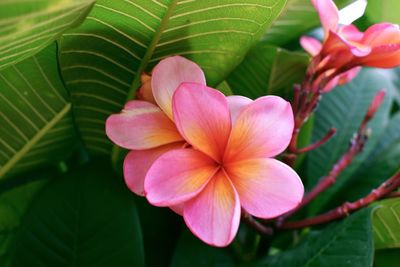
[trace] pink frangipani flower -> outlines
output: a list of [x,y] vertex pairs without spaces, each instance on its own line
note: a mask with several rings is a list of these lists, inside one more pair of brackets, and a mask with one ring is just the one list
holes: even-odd
[[[154,98],[159,107],[144,101],[131,101],[121,114],[111,116],[107,121],[107,133],[111,140],[131,150],[124,162],[124,176],[129,187],[134,193],[144,194],[150,203],[156,206],[167,207],[182,215],[188,227],[195,235],[208,244],[216,246],[228,246],[237,233],[242,208],[252,215],[261,218],[273,218],[291,210],[299,204],[303,196],[304,190],[302,183],[295,171],[273,157],[284,151],[290,141],[294,125],[293,113],[290,104],[281,98],[274,96],[262,97],[254,101],[242,96],[234,96],[226,97],[218,91],[205,85],[205,80],[195,81],[195,76],[181,75],[187,71],[194,75],[193,68],[185,67],[194,63],[179,57],[173,57],[160,62],[153,71],[151,85]],[[166,92],[159,90],[163,84],[165,88],[174,88]],[[182,80],[178,85],[173,81]],[[175,65],[168,66],[168,61]],[[156,115],[163,119],[155,119]],[[178,60],[182,65],[175,64]],[[143,102],[147,105],[142,109]],[[151,119],[146,117],[150,113]]]
[[320,17],[321,23],[324,30],[324,40],[322,44],[319,40],[304,35],[300,40],[302,47],[314,57],[320,57],[321,63],[318,67],[317,71],[322,74],[324,70],[339,73],[325,88],[326,92],[337,84],[342,84],[354,78],[360,70],[360,66],[364,66],[384,68],[392,68],[400,65],[400,31],[398,25],[387,23],[381,23],[373,25],[364,32],[359,31],[354,25],[339,25],[339,15],[337,7],[332,0],[311,0]]

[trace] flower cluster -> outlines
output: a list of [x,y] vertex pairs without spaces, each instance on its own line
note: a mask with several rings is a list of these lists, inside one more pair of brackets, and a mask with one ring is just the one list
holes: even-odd
[[387,23],[381,23],[373,25],[364,32],[359,31],[354,25],[339,26],[339,16],[337,8],[332,0],[311,0],[319,15],[324,31],[324,39],[322,43],[318,40],[311,37],[303,36],[300,41],[302,47],[316,59],[312,70],[317,76],[312,86],[313,90],[320,88],[324,91],[328,91],[337,85],[343,84],[354,78],[360,70],[360,66],[364,66],[384,68],[392,68],[400,65],[400,31],[398,25]]
[[295,171],[283,163],[273,158],[285,150],[290,141],[294,125],[293,112],[290,104],[278,96],[266,96],[253,100],[240,96],[225,96],[215,89],[207,87],[204,74],[198,65],[180,56],[165,58],[155,67],[151,76],[142,75],[142,87],[139,91],[140,100],[133,100],[127,103],[120,114],[111,115],[106,121],[106,133],[111,140],[120,146],[131,150],[124,160],[124,175],[127,186],[135,193],[146,197],[151,204],[163,207],[169,207],[182,216],[189,229],[203,241],[213,246],[226,246],[231,242],[237,232],[240,221],[241,209],[254,216],[261,218],[274,218],[291,210],[299,204],[303,196],[304,190],[302,183]]

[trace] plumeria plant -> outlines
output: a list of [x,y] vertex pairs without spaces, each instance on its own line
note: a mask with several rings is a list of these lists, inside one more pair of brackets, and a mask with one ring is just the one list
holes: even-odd
[[339,9],[352,3],[347,0],[278,0],[264,1],[158,0],[146,1],[120,0],[16,1],[0,2],[0,266],[157,266],[284,266],[372,266],[383,267],[398,266],[400,259],[400,56],[399,2],[390,0],[380,1],[369,0],[363,17],[348,25],[341,24]]

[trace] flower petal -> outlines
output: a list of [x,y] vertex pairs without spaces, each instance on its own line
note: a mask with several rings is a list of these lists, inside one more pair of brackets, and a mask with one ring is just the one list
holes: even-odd
[[384,68],[392,68],[400,66],[400,43],[396,44],[390,45],[384,45],[373,48],[371,53],[367,56],[358,59],[358,63],[367,66],[371,67]]
[[326,34],[329,30],[336,31],[338,27],[339,19],[339,13],[337,8],[335,4],[332,0],[312,0],[312,3],[319,14],[320,20],[325,32],[325,36],[327,35]]
[[164,113],[160,108],[150,103],[143,101],[135,100],[127,103],[121,113],[109,116],[106,122],[106,134],[113,142],[120,146],[128,149],[137,150],[147,149],[182,140],[182,139],[174,124]]
[[208,244],[219,247],[227,246],[233,239],[237,232],[240,220],[240,202],[236,191],[230,181],[222,171],[219,171],[210,181],[200,194],[193,199],[184,204],[184,212],[183,214],[185,222],[193,234]]
[[237,95],[231,95],[233,96],[228,96],[227,99],[228,104],[231,116],[232,123],[233,125],[237,118],[237,117],[244,108],[249,104],[253,102],[254,101],[246,97]]
[[183,216],[183,212],[184,202],[182,203],[170,206],[168,207],[177,214],[181,216]]
[[238,117],[231,134],[227,147],[225,155],[224,162],[230,162],[234,160],[238,160],[263,157],[272,157],[284,151],[289,144],[294,126],[294,121],[292,109],[290,104],[282,98],[275,96],[266,96],[256,100],[245,108]]
[[345,39],[354,42],[360,42],[362,39],[364,35],[364,33],[358,30],[358,29],[355,25],[349,24],[351,25],[346,25],[341,27],[339,30],[339,35],[343,36]]
[[172,97],[175,91],[182,82],[194,82],[206,85],[206,82],[204,74],[200,67],[195,63],[181,56],[172,56],[174,57],[169,57],[159,62],[155,67],[152,74],[152,87],[154,98],[160,107],[167,115],[171,119],[173,118],[172,111]]
[[130,190],[135,193],[139,195],[144,196],[144,180],[148,170],[156,159],[163,154],[168,151],[173,149],[182,148],[185,142],[178,142],[176,143],[168,144],[156,148],[144,150],[133,150],[129,152],[125,158],[123,167],[124,171],[124,176],[125,182]]
[[239,195],[242,207],[248,212],[256,217],[265,218],[272,218],[283,214],[293,209],[301,202],[304,192],[304,187],[299,177],[295,171],[283,163],[274,159],[266,158],[246,161],[236,162],[225,167],[231,180]]
[[314,38],[306,36],[302,36],[300,39],[300,43],[304,50],[308,52],[310,55],[314,56],[318,55],[321,49],[322,45],[320,41]]
[[138,90],[136,94],[137,99],[142,100],[155,104],[157,104],[155,100],[152,92],[151,77],[151,76],[145,73],[142,73],[141,76],[141,83],[142,85]]
[[214,174],[217,170],[217,166],[213,160],[206,155],[198,151],[191,149],[176,149],[165,153],[157,159],[149,169],[145,178],[145,193],[148,200],[151,204],[158,206],[172,206],[178,204],[191,198],[198,194],[206,185],[208,181]]
[[361,67],[355,67],[345,72],[340,74],[332,79],[323,89],[324,94],[325,93],[331,90],[335,87],[339,85],[343,85],[355,78],[361,69]]
[[400,42],[400,34],[399,25],[392,24],[388,23],[378,23],[380,24],[375,24],[368,28],[365,32],[362,41],[365,45],[374,46],[378,46],[394,44],[399,44]]
[[216,90],[200,84],[194,83],[182,83],[176,91],[173,98],[173,110],[175,123],[179,131],[186,141],[195,148],[203,152],[219,162],[221,162],[222,158],[231,129],[231,122],[228,105],[226,98],[223,94]]

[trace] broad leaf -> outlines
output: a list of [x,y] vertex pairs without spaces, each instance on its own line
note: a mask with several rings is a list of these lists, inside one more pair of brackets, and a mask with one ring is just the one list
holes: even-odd
[[78,169],[66,176],[55,179],[43,188],[42,192],[34,201],[22,221],[16,242],[16,250],[14,262],[14,266],[56,266],[60,267],[65,266],[144,266],[143,248],[139,220],[132,194],[121,181],[117,180],[114,173],[108,168],[109,162],[94,161],[92,166]]
[[375,204],[379,207],[374,211],[373,223],[375,246],[376,249],[400,248],[400,198],[394,198],[381,201]]
[[400,8],[400,2],[397,0],[368,0],[367,7],[364,14],[371,23],[389,22],[392,23],[399,24],[400,22],[399,12]]
[[208,84],[214,86],[220,83],[227,75],[243,58],[248,49],[258,40],[268,26],[279,14],[286,0],[255,0],[187,1],[167,0],[113,1],[99,0],[83,24],[75,30],[63,35],[60,54],[62,73],[68,87],[72,94],[77,125],[87,148],[94,153],[109,153],[111,145],[104,132],[104,121],[109,114],[119,112],[125,101],[132,98],[140,82],[140,74],[144,71],[150,71],[159,60],[170,55],[179,54],[189,58],[200,64],[206,73]]
[[276,256],[270,256],[254,265],[256,267],[276,267],[280,266],[301,267],[323,267],[334,267],[338,266],[343,267],[361,267],[372,266],[373,258],[373,239],[371,221],[371,208],[366,208],[348,217],[337,223],[333,223],[322,230],[309,233],[295,248],[280,253]]
[[387,249],[385,250],[376,250],[375,252],[374,263],[374,267],[398,267],[398,265],[400,261],[400,249]]
[[20,224],[21,218],[31,200],[44,184],[46,180],[35,180],[13,188],[5,192],[0,193],[0,261],[2,267],[9,267],[11,264],[14,246],[14,242],[17,230]]
[[[274,22],[263,37],[264,40],[271,44],[278,45],[284,45],[294,41],[298,43],[298,38],[306,32],[316,27],[320,26],[319,18],[314,8],[311,3],[311,0],[288,0],[284,9],[278,19],[274,21]],[[353,0],[336,0],[335,2],[338,7],[344,7]]]
[[72,106],[68,101],[68,96],[58,72],[56,52],[56,45],[51,45],[40,53],[17,64],[0,71],[0,178],[27,170],[49,162],[63,159],[70,153],[75,141],[75,133],[70,112]]
[[298,52],[292,52],[273,46],[269,45],[264,42],[260,42],[248,53],[244,60],[228,77],[227,82],[235,94],[244,95],[253,99],[268,94],[283,95],[292,89],[293,84],[301,82],[308,64],[309,59],[306,54]]
[[189,266],[194,267],[232,267],[236,266],[234,263],[233,259],[226,248],[218,248],[206,245],[198,239],[189,231],[185,230],[181,235],[173,257],[171,267],[185,267]]
[[[350,141],[357,130],[374,96],[379,89],[392,87],[391,79],[388,79],[385,70],[369,69],[363,69],[359,75],[349,83],[343,86],[336,88],[328,94],[324,95],[316,114],[312,142],[321,139],[331,127],[335,127],[338,131],[332,139],[322,146],[310,152],[307,164],[307,186],[310,188],[317,183],[320,178],[328,173],[336,162],[348,148]],[[372,130],[367,142],[363,150],[354,160],[350,166],[339,176],[335,184],[315,201],[311,205],[310,213],[314,213],[321,209],[338,191],[357,168],[366,158],[379,139],[380,134],[387,123],[392,101],[390,94],[390,90],[387,91],[386,99],[368,126]]]
[[4,0],[0,2],[0,69],[7,67],[35,54],[50,44],[59,37],[62,33],[71,28],[80,24],[88,13],[95,0],[49,0],[27,1],[12,1]]

